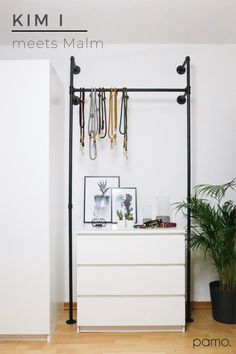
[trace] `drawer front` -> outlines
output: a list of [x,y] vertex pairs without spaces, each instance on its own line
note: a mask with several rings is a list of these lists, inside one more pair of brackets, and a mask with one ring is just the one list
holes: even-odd
[[78,236],[77,241],[77,265],[94,265],[98,264],[102,265],[125,264],[123,265],[136,264],[185,264],[185,240],[184,235],[164,235],[150,236],[146,235],[132,236],[134,235],[126,236],[97,236],[92,236]]
[[185,266],[167,266],[162,266],[77,266],[77,295],[185,295]]
[[79,326],[174,326],[185,325],[185,301],[184,297],[134,297],[78,297],[78,310],[77,321]]

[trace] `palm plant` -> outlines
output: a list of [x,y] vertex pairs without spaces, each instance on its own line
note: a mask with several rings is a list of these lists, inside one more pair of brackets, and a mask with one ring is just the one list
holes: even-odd
[[236,178],[228,183],[220,185],[199,185],[194,188],[194,193],[189,201],[177,203],[177,210],[183,210],[186,214],[186,210],[190,210],[191,220],[191,231],[189,243],[189,247],[193,249],[199,249],[203,251],[205,257],[207,253],[212,259],[217,269],[219,275],[220,287],[225,290],[236,290],[236,204],[231,200],[225,201],[224,199],[226,192],[230,189],[235,190],[236,184]]

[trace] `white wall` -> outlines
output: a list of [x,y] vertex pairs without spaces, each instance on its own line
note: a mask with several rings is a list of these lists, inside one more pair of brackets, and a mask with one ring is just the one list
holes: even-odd
[[[102,49],[62,50],[18,50],[4,47],[0,49],[0,58],[50,58],[65,85],[65,97],[68,102],[69,68],[69,57],[73,54],[81,68],[81,74],[76,77],[76,86],[92,87],[97,86],[170,87],[185,86],[185,78],[178,75],[175,70],[187,54],[191,56],[192,83],[193,185],[200,183],[220,183],[228,180],[236,175],[236,169],[234,161],[235,151],[235,80],[235,62],[236,54],[234,45],[107,45]],[[129,161],[123,158],[120,142],[116,150],[110,153],[108,141],[106,148],[100,145],[98,159],[94,162],[88,159],[87,148],[85,157],[79,154],[78,115],[75,107],[74,160],[74,188],[73,192],[74,206],[73,212],[74,218],[73,228],[75,236],[82,220],[83,210],[83,175],[120,175],[122,186],[136,186],[138,190],[138,213],[141,218],[142,205],[153,203],[153,215],[155,215],[155,197],[159,195],[169,195],[171,203],[184,199],[186,192],[186,139],[185,135],[186,125],[186,106],[179,106],[176,102],[176,94],[130,94],[129,107]],[[209,300],[208,281],[215,278],[215,272],[209,262],[205,262],[197,254],[193,258],[193,300]],[[66,127],[66,157],[68,152],[68,105],[66,105],[65,115]],[[65,203],[65,216],[67,225],[67,197]],[[183,224],[183,220],[178,219],[179,225]],[[66,258],[66,277],[68,267]],[[68,286],[66,281],[66,292]]]

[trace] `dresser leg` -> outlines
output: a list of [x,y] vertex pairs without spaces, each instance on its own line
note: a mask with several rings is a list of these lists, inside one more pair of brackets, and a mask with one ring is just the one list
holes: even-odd
[[77,326],[77,333],[80,333],[80,326]]

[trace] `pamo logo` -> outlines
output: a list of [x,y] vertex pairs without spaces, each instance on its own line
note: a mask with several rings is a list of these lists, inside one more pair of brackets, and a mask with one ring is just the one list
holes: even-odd
[[217,338],[194,338],[193,341],[193,349],[201,347],[231,347],[230,342],[228,338],[221,338],[223,339]]

